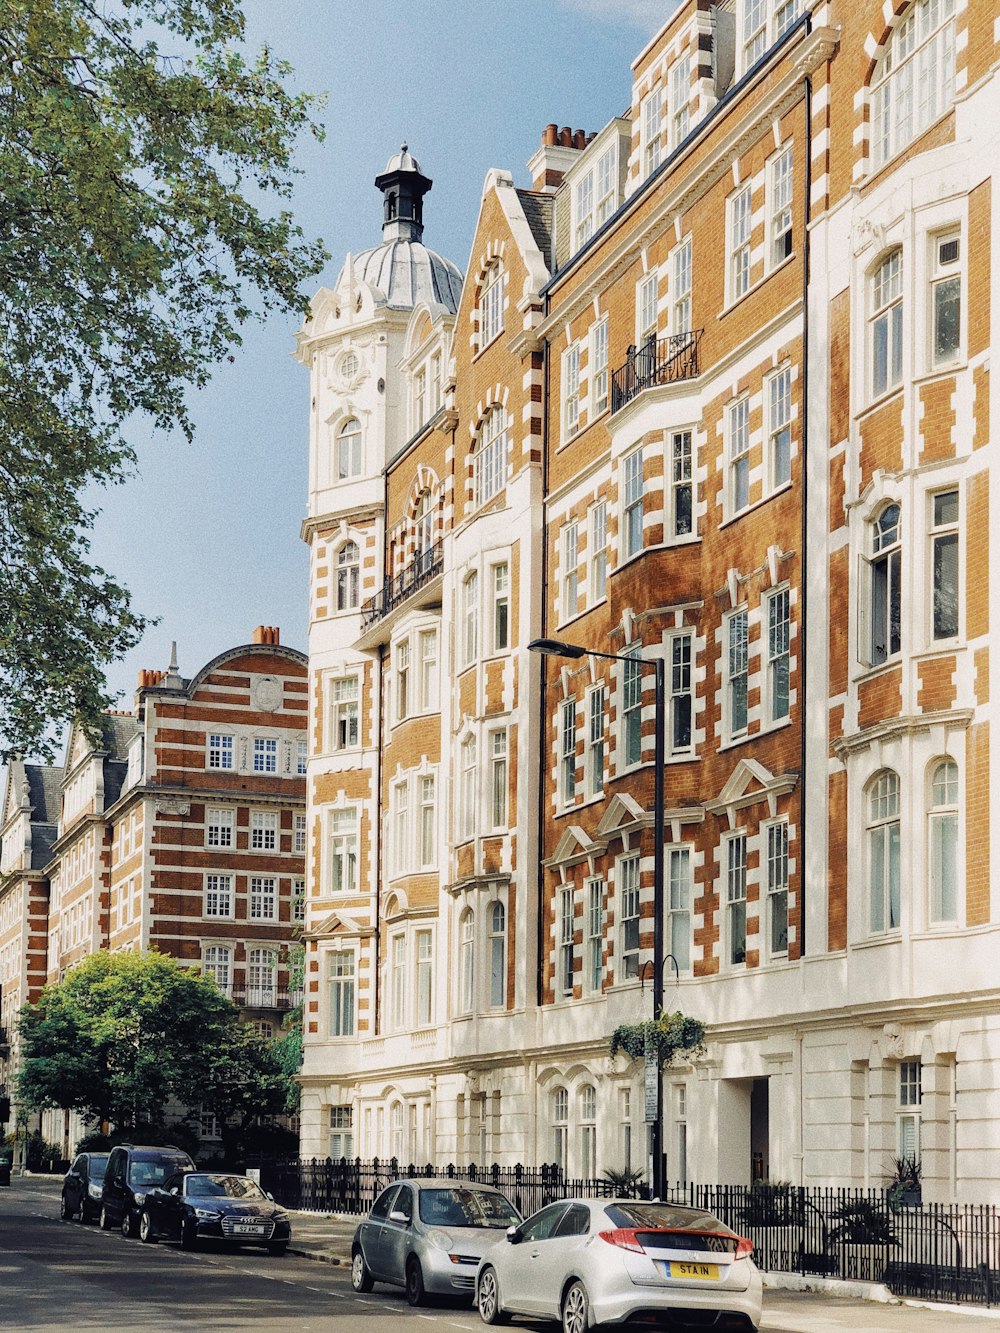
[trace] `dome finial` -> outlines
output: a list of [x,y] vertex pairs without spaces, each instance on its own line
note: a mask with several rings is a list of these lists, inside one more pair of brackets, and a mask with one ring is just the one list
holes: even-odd
[[408,151],[408,144],[405,139],[401,144],[400,148],[401,154],[406,154]]

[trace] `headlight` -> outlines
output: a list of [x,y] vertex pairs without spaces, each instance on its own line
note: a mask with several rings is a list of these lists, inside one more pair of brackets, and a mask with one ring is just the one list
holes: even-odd
[[100,1199],[102,1196],[103,1189],[102,1185],[94,1184],[88,1184],[88,1193],[90,1198],[95,1199]]
[[205,1220],[217,1220],[221,1218],[220,1212],[207,1209],[195,1208],[195,1215],[198,1219]]
[[134,1198],[137,1205],[141,1207],[144,1203],[146,1195],[146,1191],[133,1191]]
[[442,1230],[438,1229],[433,1229],[427,1233],[427,1240],[429,1244],[438,1249],[446,1252],[450,1250],[452,1245],[452,1239],[449,1234]]

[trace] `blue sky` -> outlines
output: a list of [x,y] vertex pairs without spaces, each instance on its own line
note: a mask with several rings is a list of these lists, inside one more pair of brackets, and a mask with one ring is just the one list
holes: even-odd
[[[630,63],[673,7],[655,0],[370,0],[366,7],[353,0],[244,0],[250,46],[268,45],[294,66],[296,86],[327,94],[325,143],[303,141],[292,207],[307,234],[322,236],[333,258],[320,283],[334,281],[345,252],[364,249],[380,240],[381,201],[372,181],[404,138],[434,183],[425,208],[425,242],[465,270],[484,177],[491,166],[510,169],[517,184],[530,185],[525,165],[548,122],[596,131],[630,103]],[[108,672],[109,683],[129,707],[139,667],[165,667],[172,639],[177,641],[181,674],[191,675],[215,654],[249,639],[254,625],[280,625],[283,643],[306,649],[307,552],[298,535],[306,500],[307,374],[292,357],[294,320],[273,319],[247,330],[244,345],[194,400],[195,442],[138,431],[139,475],[94,499],[102,509],[93,545],[94,559],[128,583],[138,610],[161,619],[135,651]]]

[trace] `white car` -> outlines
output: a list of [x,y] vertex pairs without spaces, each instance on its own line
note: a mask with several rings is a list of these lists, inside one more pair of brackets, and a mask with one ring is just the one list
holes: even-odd
[[636,1321],[658,1327],[757,1330],[762,1315],[762,1280],[751,1256],[753,1245],[712,1215],[696,1208],[640,1200],[570,1199],[548,1205],[523,1222],[508,1229],[506,1239],[485,1252],[477,1270],[476,1297],[481,1319],[488,1324],[505,1323],[514,1314],[561,1320],[564,1333],[583,1333],[592,1327]]

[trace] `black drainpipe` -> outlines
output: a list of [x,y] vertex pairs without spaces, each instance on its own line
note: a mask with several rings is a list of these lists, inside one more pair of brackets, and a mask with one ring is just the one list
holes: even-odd
[[[543,973],[544,951],[543,930],[544,916],[545,873],[542,863],[544,840],[545,787],[547,747],[547,657],[541,656],[538,729],[538,787],[539,795],[537,825],[538,868],[537,875],[536,932],[536,1006],[541,1007],[543,996]],[[543,345],[542,487],[541,582],[542,591],[541,636],[547,635],[548,607],[547,569],[548,563],[547,516],[550,377],[549,340],[545,338]],[[548,315],[549,305],[546,297],[544,315]]]
[[801,860],[799,879],[799,958],[806,957],[806,885],[808,864],[806,852],[807,796],[806,768],[807,764],[807,609],[809,532],[808,496],[809,316],[811,192],[812,104],[811,76],[804,79],[806,146],[804,204],[803,253],[802,378],[801,398],[802,416],[802,478],[801,489],[799,616],[800,762],[800,809],[799,813]]

